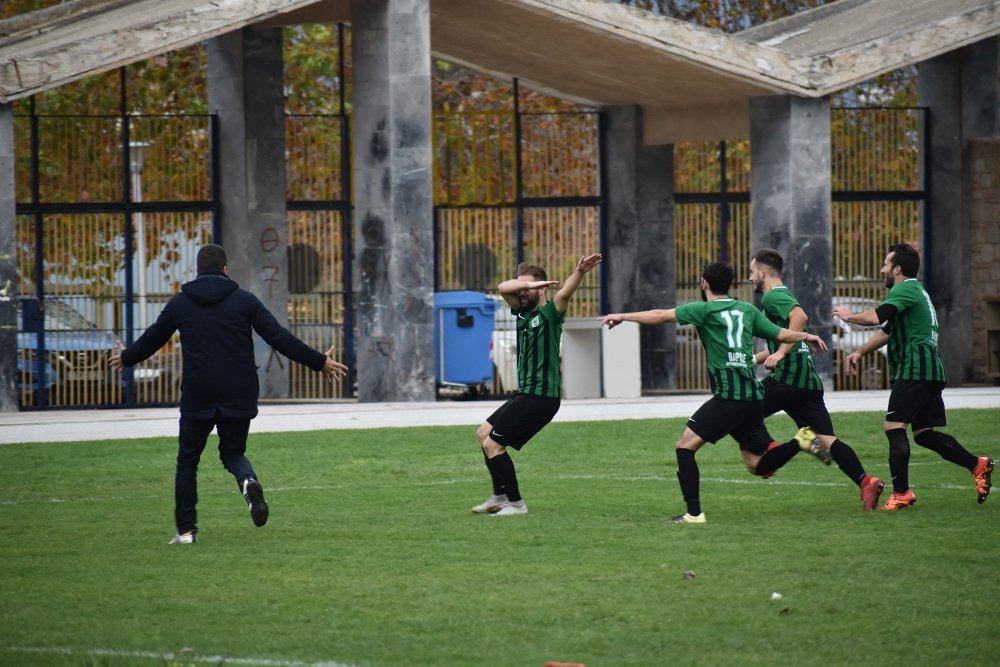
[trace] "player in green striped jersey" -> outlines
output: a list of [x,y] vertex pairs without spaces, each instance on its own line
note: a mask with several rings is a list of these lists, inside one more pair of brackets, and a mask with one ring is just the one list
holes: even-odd
[[560,406],[561,396],[560,342],[563,322],[570,300],[586,274],[603,261],[600,253],[580,258],[574,271],[563,283],[550,302],[547,297],[548,289],[560,283],[548,279],[544,268],[524,262],[517,267],[517,278],[502,282],[497,289],[511,307],[517,323],[518,363],[518,391],[489,417],[477,430],[477,435],[493,485],[492,495],[481,503],[471,508],[473,512],[502,516],[528,513],[520,493],[515,468],[506,448],[519,449],[553,419]]
[[[790,344],[767,340],[768,350],[756,353],[756,362],[763,365],[771,374],[764,379],[764,415],[769,416],[783,410],[800,427],[811,427],[828,455],[822,458],[827,463],[835,461],[842,472],[858,486],[864,511],[874,511],[885,484],[878,478],[867,474],[854,450],[834,435],[833,424],[825,404],[823,385],[814,368],[810,351],[804,343]],[[809,318],[782,280],[783,258],[775,249],[763,248],[754,253],[750,261],[749,278],[756,292],[763,295],[761,305],[766,318],[776,325],[796,331],[804,331]]]
[[910,425],[915,443],[938,453],[945,460],[970,470],[976,485],[978,503],[984,503],[991,490],[991,474],[995,466],[994,460],[985,456],[977,457],[964,448],[953,436],[933,429],[947,424],[942,393],[946,383],[946,376],[938,351],[938,320],[932,301],[917,278],[920,262],[918,252],[907,244],[895,244],[890,247],[881,270],[889,294],[878,308],[856,314],[843,305],[833,308],[833,315],[849,323],[883,327],[856,351],[844,358],[847,372],[854,373],[860,357],[887,345],[892,387],[883,428],[889,443],[889,466],[892,477],[893,490],[882,511],[895,511],[915,504],[916,498],[908,483],[909,443],[905,426]]
[[695,458],[696,451],[707,442],[715,442],[729,434],[738,442],[745,465],[752,474],[768,477],[801,450],[809,451],[815,439],[811,430],[802,428],[793,440],[780,445],[772,439],[763,422],[763,390],[754,373],[753,336],[791,343],[804,341],[821,350],[827,349],[822,340],[814,335],[778,327],[769,321],[751,304],[733,299],[728,295],[735,273],[730,265],[718,262],[705,266],[701,283],[704,301],[686,304],[670,309],[660,309],[629,313],[610,314],[602,317],[602,324],[612,328],[624,321],[633,321],[647,326],[673,322],[696,325],[705,350],[713,397],[690,418],[676,446],[678,469],[677,474],[687,512],[672,519],[675,524],[705,524],[700,502],[700,473]]

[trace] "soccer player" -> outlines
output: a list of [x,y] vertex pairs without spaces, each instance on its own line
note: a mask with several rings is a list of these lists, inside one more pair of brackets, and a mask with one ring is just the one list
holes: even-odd
[[988,498],[995,461],[985,456],[977,457],[964,448],[953,436],[933,429],[947,424],[942,392],[946,384],[946,375],[938,350],[938,320],[932,301],[917,278],[920,262],[918,251],[903,243],[890,246],[881,269],[889,293],[880,306],[855,315],[846,305],[833,308],[833,315],[848,323],[882,327],[856,351],[844,358],[847,373],[854,373],[861,357],[888,344],[888,357],[892,387],[883,428],[889,443],[889,462],[893,491],[881,511],[895,511],[912,506],[917,500],[908,482],[909,443],[905,428],[910,425],[915,443],[938,453],[943,459],[970,470],[977,489],[978,503],[984,503]]
[[197,468],[209,434],[215,428],[219,437],[220,461],[233,476],[247,504],[253,523],[260,528],[267,522],[269,509],[255,471],[245,454],[250,422],[257,414],[258,382],[252,337],[254,331],[274,349],[293,360],[325,375],[330,382],[345,375],[347,367],[331,358],[332,348],[325,354],[311,348],[282,327],[257,297],[229,278],[226,252],[221,246],[210,244],[201,248],[196,256],[197,277],[182,286],[181,291],[168,302],[156,320],[132,345],[109,357],[109,366],[119,370],[138,363],[151,356],[169,340],[175,331],[180,331],[183,364],[180,406],[179,441],[175,480],[175,521],[177,532],[169,544],[194,544],[197,540]]
[[710,263],[704,268],[701,285],[704,301],[685,304],[669,310],[656,310],[606,315],[600,319],[610,329],[627,320],[646,325],[655,325],[673,322],[696,325],[705,352],[713,397],[698,409],[689,420],[676,446],[677,475],[687,512],[671,519],[674,524],[702,524],[706,522],[700,501],[700,473],[695,457],[697,450],[707,442],[714,443],[728,434],[738,442],[745,465],[752,474],[768,477],[802,450],[818,455],[819,442],[809,428],[800,428],[794,439],[780,445],[772,439],[764,424],[763,389],[754,372],[753,336],[789,343],[805,342],[816,349],[827,350],[825,343],[817,336],[776,326],[751,304],[733,299],[728,294],[734,278],[733,268],[724,262]]
[[[823,385],[813,366],[812,354],[804,343],[780,343],[767,341],[768,350],[756,353],[755,360],[771,373],[763,380],[765,417],[782,410],[800,427],[811,427],[823,446],[821,458],[828,464],[833,459],[844,474],[858,486],[864,511],[874,511],[885,484],[878,478],[867,474],[854,450],[835,436],[830,415],[825,405]],[[766,318],[776,325],[796,331],[804,331],[809,318],[782,280],[783,258],[775,249],[763,248],[754,253],[750,261],[749,278],[756,292],[763,295],[761,305]]]
[[526,514],[528,510],[520,493],[515,468],[507,448],[518,450],[553,419],[560,407],[561,397],[560,341],[565,314],[571,298],[585,275],[603,260],[599,253],[579,259],[575,269],[550,301],[547,288],[558,285],[558,281],[548,280],[545,268],[524,262],[517,267],[517,278],[502,282],[498,287],[499,293],[510,306],[516,319],[518,355],[518,389],[514,396],[497,409],[476,431],[493,487],[492,495],[481,503],[472,507],[471,512],[501,516]]

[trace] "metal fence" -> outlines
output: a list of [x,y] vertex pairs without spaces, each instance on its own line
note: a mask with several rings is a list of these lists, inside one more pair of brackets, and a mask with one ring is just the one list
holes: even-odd
[[[123,379],[105,371],[109,350],[138,336],[182,283],[193,278],[196,247],[218,237],[213,152],[214,119],[207,116],[41,116],[16,116],[17,247],[22,314],[18,382],[23,407],[170,404],[178,400],[180,369],[178,340]],[[565,278],[581,255],[603,248],[604,199],[600,190],[599,113],[522,113],[515,111],[435,114],[435,290],[470,289],[489,293],[525,259],[545,266],[553,279]],[[880,300],[885,291],[877,273],[887,244],[901,240],[919,241],[926,196],[921,183],[922,110],[844,109],[832,113],[834,298],[862,303]],[[352,297],[349,118],[341,114],[286,117],[290,329],[315,348],[334,343],[342,360],[353,364],[353,302]],[[749,143],[681,144],[675,147],[675,260],[678,303],[697,299],[701,267],[719,258],[739,264],[749,255]],[[678,328],[677,375],[679,390],[707,390],[703,353],[695,331]],[[351,382],[330,385],[292,365],[290,396],[307,400],[350,396]],[[571,304],[570,316],[594,316],[604,311],[599,271],[587,276]],[[884,358],[871,354],[861,378],[835,377],[837,388],[885,386]],[[862,332],[835,331],[835,350],[852,349]],[[498,371],[494,393],[511,391]],[[750,299],[749,287],[739,284],[734,296]]]
[[[905,240],[919,247],[927,197],[922,180],[923,172],[922,138],[925,134],[925,110],[906,108],[861,108],[831,110],[831,141],[833,285],[834,304],[850,304],[854,310],[874,308],[884,298],[885,288],[879,273],[888,245]],[[739,279],[752,250],[749,245],[749,141],[732,142],[681,144],[675,147],[676,229],[675,257],[678,303],[696,300],[701,269],[707,261],[732,261]],[[835,389],[875,389],[889,386],[885,351],[864,357],[858,375],[846,376],[839,361],[845,352],[853,351],[872,333],[871,329],[835,322],[833,341]],[[708,379],[704,371],[704,354],[693,327],[678,327],[677,384],[680,390],[708,390]],[[732,295],[750,301],[753,295],[746,281],[738,281]]]

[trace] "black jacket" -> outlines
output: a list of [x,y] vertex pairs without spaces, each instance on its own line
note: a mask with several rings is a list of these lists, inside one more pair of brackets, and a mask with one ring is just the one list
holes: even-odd
[[206,272],[182,286],[182,290],[169,301],[155,322],[122,355],[123,365],[131,366],[150,357],[166,343],[177,329],[180,333],[183,367],[180,410],[185,416],[210,419],[219,409],[224,417],[249,418],[256,416],[259,388],[251,330],[255,331],[270,346],[287,357],[314,370],[322,370],[326,359],[324,354],[308,346],[279,324],[272,314],[254,294],[242,289],[222,272]]

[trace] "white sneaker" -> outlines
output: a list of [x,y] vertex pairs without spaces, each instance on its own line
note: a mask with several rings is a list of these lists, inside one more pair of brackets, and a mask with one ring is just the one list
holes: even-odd
[[496,513],[508,503],[508,499],[505,493],[498,495],[492,495],[481,503],[472,507],[471,510],[474,513]]
[[686,513],[672,518],[669,523],[681,525],[698,524],[705,524],[707,520],[703,512],[697,515],[693,515]]
[[520,501],[508,502],[503,505],[500,509],[493,514],[493,516],[503,516],[527,514],[528,510],[523,500]]
[[170,540],[168,544],[193,544],[197,542],[197,537],[195,533],[189,531],[181,534],[177,534]]

